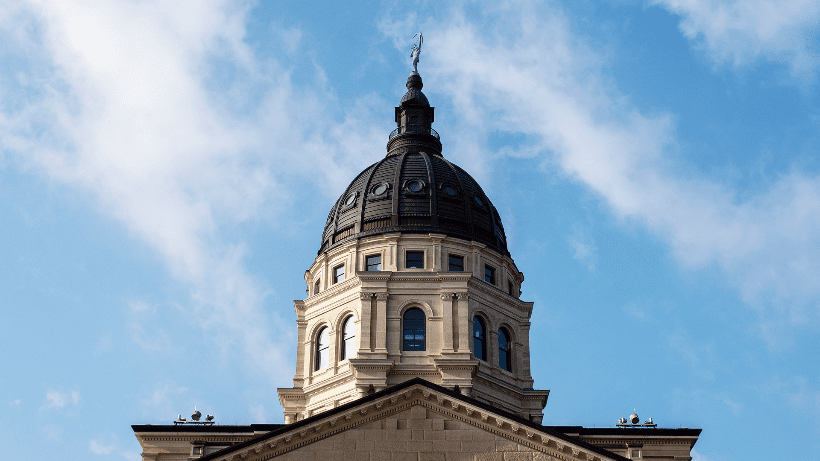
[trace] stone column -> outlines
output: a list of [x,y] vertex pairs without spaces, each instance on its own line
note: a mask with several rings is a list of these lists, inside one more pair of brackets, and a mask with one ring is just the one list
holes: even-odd
[[374,346],[373,350],[377,353],[384,354],[383,358],[386,358],[387,350],[387,324],[386,320],[387,314],[387,302],[389,295],[385,292],[381,292],[379,293],[375,293],[376,299],[376,308],[373,314],[375,318],[375,338],[370,338]]
[[358,356],[361,357],[368,354],[372,349],[370,332],[371,330],[371,302],[373,293],[365,292],[360,292],[360,307],[359,326],[360,343]]
[[442,302],[443,332],[442,354],[455,352],[454,336],[458,334],[454,324],[453,313],[453,299],[454,293],[448,292],[444,292],[440,294]]

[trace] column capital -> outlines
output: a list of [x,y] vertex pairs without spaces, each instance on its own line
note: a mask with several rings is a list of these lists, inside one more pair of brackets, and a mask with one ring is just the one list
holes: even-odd
[[441,300],[450,300],[453,298],[454,294],[455,293],[449,292],[444,292],[440,293]]
[[375,297],[379,300],[385,300],[389,298],[389,294],[385,292],[377,292],[379,293],[375,293]]
[[368,300],[372,299],[373,295],[373,293],[367,292],[360,292],[360,299],[363,300]]
[[459,299],[468,299],[469,297],[468,293],[466,292],[462,292],[458,293],[455,293],[456,297]]

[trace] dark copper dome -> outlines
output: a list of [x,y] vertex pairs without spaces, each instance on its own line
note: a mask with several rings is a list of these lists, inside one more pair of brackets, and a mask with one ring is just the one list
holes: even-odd
[[387,147],[388,153],[384,159],[368,167],[356,177],[330,211],[323,234],[320,254],[345,241],[367,236],[397,232],[406,233],[437,233],[482,243],[505,255],[509,255],[503,226],[495,208],[474,179],[462,169],[442,157],[439,136],[431,127],[434,111],[421,91],[422,85],[421,77],[415,71],[407,81],[408,91],[395,113],[398,127],[390,136]]

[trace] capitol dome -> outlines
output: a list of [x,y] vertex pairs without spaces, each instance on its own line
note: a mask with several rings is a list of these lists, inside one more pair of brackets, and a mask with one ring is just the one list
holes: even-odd
[[395,111],[396,129],[390,135],[385,158],[362,171],[349,185],[330,211],[322,236],[320,254],[346,241],[363,237],[398,232],[408,234],[441,234],[484,244],[505,256],[509,255],[503,226],[496,209],[475,180],[465,171],[442,156],[439,135],[432,128],[434,110],[421,90],[423,85],[420,75],[414,71],[407,80],[407,91]]

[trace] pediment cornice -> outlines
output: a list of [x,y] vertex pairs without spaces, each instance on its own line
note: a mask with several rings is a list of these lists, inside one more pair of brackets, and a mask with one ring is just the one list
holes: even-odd
[[411,386],[399,385],[371,396],[293,424],[260,437],[202,458],[203,461],[264,461],[326,438],[405,411],[414,406],[421,406],[449,418],[457,420],[563,461],[618,461],[626,459],[594,446],[536,424],[490,408],[440,387],[414,379]]

